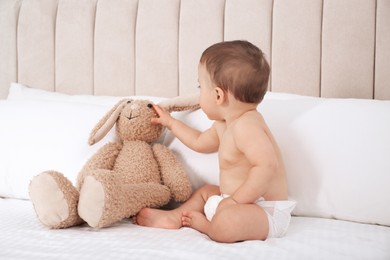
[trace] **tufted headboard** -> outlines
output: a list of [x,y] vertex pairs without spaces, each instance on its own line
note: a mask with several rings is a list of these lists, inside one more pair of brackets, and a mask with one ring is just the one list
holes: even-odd
[[257,45],[265,52],[272,67],[272,73],[269,89],[273,91],[325,97],[348,97],[373,99],[390,99],[390,1],[384,0],[168,0],[0,0],[0,99],[4,99],[7,95],[10,82],[19,82],[32,87],[73,94],[116,95],[149,95],[169,97],[192,92],[197,85],[197,65],[202,51],[211,44],[224,40],[245,39]]

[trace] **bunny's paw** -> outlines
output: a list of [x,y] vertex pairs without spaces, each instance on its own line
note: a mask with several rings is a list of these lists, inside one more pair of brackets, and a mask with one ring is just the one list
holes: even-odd
[[79,195],[78,191],[73,186],[71,182],[60,173],[53,171],[46,171],[34,177],[30,183],[29,189],[30,197],[39,220],[45,225],[51,228],[64,228],[82,223],[82,221],[77,213],[77,203]]

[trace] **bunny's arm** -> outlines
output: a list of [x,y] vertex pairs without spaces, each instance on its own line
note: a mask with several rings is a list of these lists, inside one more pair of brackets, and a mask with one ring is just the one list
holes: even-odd
[[191,184],[186,173],[185,172],[183,167],[171,150],[165,146],[161,144],[154,144],[153,147],[153,151],[156,159],[159,166],[163,183],[171,190],[172,197],[175,201],[180,202],[187,200],[190,196],[192,192]]

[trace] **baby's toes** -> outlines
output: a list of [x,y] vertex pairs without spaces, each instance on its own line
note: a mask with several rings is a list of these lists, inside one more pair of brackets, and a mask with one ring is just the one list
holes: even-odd
[[182,225],[187,227],[191,227],[192,220],[191,213],[192,212],[183,212],[181,219],[182,223]]

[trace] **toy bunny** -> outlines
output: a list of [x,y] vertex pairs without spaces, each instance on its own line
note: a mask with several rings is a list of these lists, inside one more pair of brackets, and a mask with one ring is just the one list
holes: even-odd
[[[150,101],[125,99],[119,102],[104,116],[92,131],[89,140],[90,146],[99,141],[116,125],[116,135],[120,141],[106,144],[94,155],[89,159],[79,174],[76,187],[61,173],[54,171],[46,171],[34,177],[29,185],[30,197],[39,220],[49,228],[66,228],[86,222],[92,227],[106,227],[125,218],[131,217],[144,207],[159,207],[165,205],[172,199],[179,202],[185,201],[192,194],[191,185],[183,168],[169,148],[159,143],[152,144],[163,133],[163,128],[159,125],[150,123],[152,118],[157,116]],[[175,111],[196,108],[198,103],[196,96],[185,99],[178,98],[160,104],[169,111]],[[177,105],[177,101],[186,103],[190,102],[194,99],[193,104]]]

